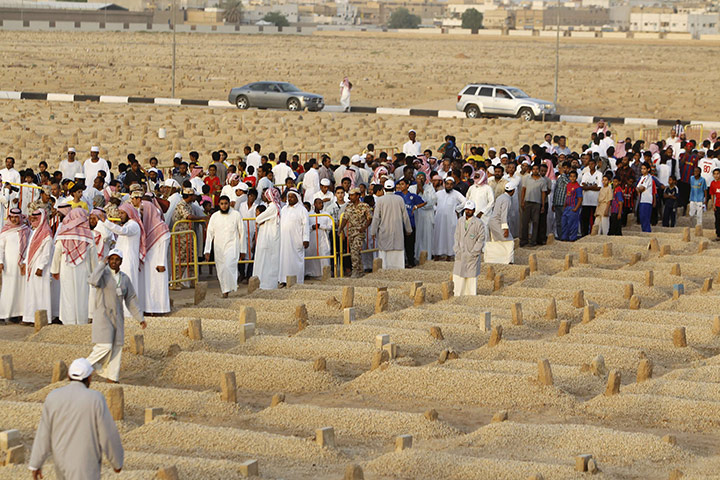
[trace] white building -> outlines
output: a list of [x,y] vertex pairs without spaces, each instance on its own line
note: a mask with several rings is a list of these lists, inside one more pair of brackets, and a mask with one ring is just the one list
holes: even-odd
[[648,13],[641,11],[637,11],[630,14],[630,30],[641,32],[657,32],[690,33],[695,37],[699,35],[720,33],[720,14],[716,13]]
[[278,12],[287,18],[287,19],[290,24],[297,24],[299,21],[299,10],[297,4],[276,4],[274,5],[253,5],[246,7],[243,11],[243,22],[254,24],[264,18],[266,14],[273,12]]

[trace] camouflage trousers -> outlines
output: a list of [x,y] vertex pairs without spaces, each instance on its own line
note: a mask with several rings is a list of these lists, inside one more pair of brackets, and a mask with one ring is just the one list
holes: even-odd
[[[175,242],[175,278],[177,279],[190,277],[195,274],[190,265],[193,263],[193,254],[194,256],[192,237],[190,233],[183,235],[178,235]],[[187,286],[187,282],[183,283]]]
[[364,249],[366,240],[366,235],[364,232],[357,234],[348,234],[348,242],[350,249],[352,272],[356,274],[362,274],[364,270],[363,268],[361,251]]

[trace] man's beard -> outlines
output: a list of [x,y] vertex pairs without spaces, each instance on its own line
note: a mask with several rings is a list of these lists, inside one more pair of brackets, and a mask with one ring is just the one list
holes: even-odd
[[219,210],[221,214],[228,214],[230,210],[229,208],[228,208],[224,210],[221,207],[220,210]]

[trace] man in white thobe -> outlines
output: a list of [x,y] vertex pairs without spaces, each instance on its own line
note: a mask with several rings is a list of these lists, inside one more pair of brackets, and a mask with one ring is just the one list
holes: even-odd
[[62,174],[63,178],[73,179],[78,173],[84,173],[84,169],[82,163],[76,159],[76,149],[70,146],[67,153],[67,158],[61,161],[59,165],[59,169]]
[[168,254],[170,239],[169,229],[163,219],[160,208],[152,201],[142,199],[142,219],[146,240],[146,254],[144,264],[140,274],[143,278],[141,284],[144,290],[144,312],[149,315],[165,314],[170,312],[170,306],[168,268]]
[[182,196],[180,192],[181,186],[173,179],[166,179],[161,190],[164,189],[163,194],[169,203],[169,207],[165,213],[164,217],[166,225],[172,230],[173,225],[172,222],[174,211],[180,201],[182,201]]
[[52,300],[50,280],[50,263],[53,245],[52,232],[48,223],[45,209],[33,212],[30,217],[30,222],[33,229],[29,237],[26,258],[26,281],[24,303],[23,324],[34,324],[35,312],[39,310],[45,310],[48,316],[52,316]]
[[313,208],[315,199],[320,199],[322,202],[322,213],[330,213],[333,209],[335,202],[335,196],[330,189],[331,183],[329,179],[322,179],[320,182],[320,191],[316,192],[313,197],[312,201]]
[[[309,219],[310,225],[310,230],[309,245],[305,252],[306,257],[331,255],[331,249],[329,235],[332,230],[332,221],[330,217],[323,216],[313,217]],[[321,277],[323,266],[330,266],[330,259],[316,259],[306,260],[305,265],[305,274],[309,277]],[[314,214],[320,215],[324,213],[323,210],[324,205],[322,199],[315,197],[314,204]]]
[[422,154],[422,150],[420,142],[416,140],[416,131],[412,128],[408,133],[409,141],[403,145],[403,153],[407,156],[411,156],[416,157]]
[[[139,296],[144,292],[140,292],[140,267],[145,258],[146,251],[145,234],[141,220],[137,209],[129,203],[124,203],[119,207],[120,225],[114,223],[108,219],[103,223],[109,230],[117,236],[115,248],[123,253],[122,270],[129,278],[138,297],[137,301],[140,306],[140,310],[144,311],[143,299]],[[129,310],[125,309],[125,314],[129,317]]]
[[57,478],[69,480],[84,479],[101,479],[102,456],[105,456],[117,474],[121,471],[124,461],[124,452],[118,430],[107,406],[104,395],[100,392],[89,388],[93,371],[92,365],[82,357],[72,362],[68,370],[69,384],[49,393],[43,406],[41,418],[34,440],[29,465],[34,480],[43,478],[42,467],[47,458],[52,455]]
[[435,212],[434,212],[437,199],[435,191],[431,184],[427,184],[427,178],[425,172],[419,172],[416,176],[416,184],[409,187],[410,192],[420,196],[426,204],[415,212],[416,235],[415,246],[415,259],[419,262],[420,253],[424,251],[428,254],[428,261],[432,255],[433,228]]
[[90,158],[85,161],[83,165],[83,172],[86,179],[92,184],[100,171],[104,171],[106,173],[105,178],[108,182],[110,178],[110,170],[107,161],[99,156],[99,146],[91,146]]
[[305,274],[305,250],[309,245],[309,219],[307,211],[300,201],[300,195],[296,190],[292,189],[287,192],[287,204],[282,208],[280,218],[280,256],[279,283],[287,283],[287,276],[296,276],[298,285],[303,283]]
[[128,276],[121,271],[121,265],[123,261],[123,252],[117,249],[113,249],[105,262],[100,263],[90,277],[89,284],[96,288],[93,308],[92,341],[95,344],[91,353],[87,359],[100,376],[105,377],[109,383],[118,383],[120,373],[122,350],[124,342],[124,316],[123,308],[127,309],[144,330],[147,325],[138,304],[135,290]]
[[485,256],[485,263],[491,263],[510,264],[514,262],[514,239],[510,231],[508,219],[512,205],[512,199],[518,184],[514,181],[509,181],[504,188],[505,192],[496,199],[488,226],[490,240],[486,243]]
[[378,258],[382,259],[383,269],[405,269],[405,235],[412,233],[412,227],[403,198],[394,194],[395,185],[392,180],[386,180],[384,184],[385,194],[377,199],[370,228],[371,236],[375,239],[375,244],[378,249]]
[[55,247],[50,268],[50,272],[54,279],[60,283],[59,318],[63,325],[76,324],[87,324],[89,317],[89,304],[85,299],[89,298],[90,288],[88,281],[89,276],[94,270],[98,262],[93,233],[89,226],[87,211],[81,208],[73,208],[63,220],[58,229],[55,240]]
[[451,260],[454,254],[453,250],[455,230],[457,223],[457,212],[465,204],[465,197],[458,191],[454,189],[455,182],[453,176],[447,176],[444,182],[444,189],[440,190],[436,193],[437,198],[433,239],[433,257],[439,257],[439,260]]
[[25,272],[25,261],[30,229],[25,218],[21,213],[20,209],[15,208],[10,210],[8,218],[0,233],[0,272],[2,276],[2,285],[0,289],[0,320],[8,320],[23,316],[25,287],[26,283],[24,276]]
[[464,206],[464,213],[458,221],[455,232],[454,247],[455,259],[453,273],[454,296],[473,296],[477,294],[477,277],[480,273],[481,265],[480,256],[482,252],[486,236],[486,226],[475,214],[476,207],[473,201],[467,200]]
[[315,193],[320,191],[319,165],[316,159],[312,159],[313,163],[310,168],[303,177],[304,201],[312,204]]
[[253,268],[253,274],[260,279],[260,289],[277,289],[280,266],[280,261],[278,254],[280,247],[280,193],[275,187],[265,190],[263,199],[267,202],[267,208],[256,216],[256,234],[257,238]]
[[243,258],[247,252],[246,234],[241,215],[237,210],[230,208],[230,199],[224,195],[219,198],[219,211],[215,212],[210,218],[207,229],[204,254],[206,261],[210,261],[210,255],[213,245],[216,270],[223,298],[227,298],[229,292],[237,291],[238,281],[238,261]]

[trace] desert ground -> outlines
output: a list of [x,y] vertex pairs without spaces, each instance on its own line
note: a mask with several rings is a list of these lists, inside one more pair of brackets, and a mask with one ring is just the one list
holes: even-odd
[[[150,318],[146,331],[128,322],[122,370],[123,418],[116,421],[126,450],[126,468],[117,476],[105,467],[105,479],[152,479],[160,468],[176,466],[181,479],[241,479],[256,460],[260,479],[343,479],[393,480],[578,479],[592,475],[576,471],[577,457],[596,477],[628,479],[717,478],[720,419],[720,326],[717,283],[720,279],[720,249],[714,239],[711,214],[706,214],[704,230],[696,231],[685,216],[674,229],[654,228],[650,235],[633,226],[620,238],[589,236],[573,244],[557,242],[541,248],[516,250],[515,265],[483,265],[476,297],[447,298],[452,263],[431,261],[405,272],[380,270],[361,279],[334,278],[272,291],[248,291],[247,286],[223,300],[212,275],[202,271],[210,291],[196,300],[192,289],[173,293],[174,309],[167,317]],[[326,113],[313,114],[233,109],[0,100],[0,152],[15,155],[21,168],[46,159],[53,168],[68,145],[83,153],[96,143],[114,166],[132,151],[144,162],[154,154],[166,165],[175,151],[198,150],[206,161],[210,151],[224,147],[234,159],[246,143],[262,143],[265,151],[327,151],[334,156],[357,153],[370,141],[381,147],[399,147],[408,128],[415,128],[423,145],[435,149],[448,132],[459,140],[513,148],[538,141],[545,131],[567,135],[574,149],[589,137],[591,125],[494,120],[438,119]],[[250,37],[180,36],[180,98],[224,98],[230,86],[269,77],[293,80],[331,98],[343,73],[356,82],[355,102],[371,105],[417,106],[450,98],[470,79],[512,82],[543,98],[552,97],[552,43],[536,40],[511,41],[352,36]],[[718,53],[718,46],[699,43],[595,43],[574,41],[563,45],[564,61],[575,77],[561,88],[561,107],[573,113],[670,117],[715,119],[719,99],[704,94],[713,79],[702,69],[683,69],[690,61],[701,64]],[[169,37],[157,34],[79,34],[0,33],[0,90],[168,96],[168,70]],[[0,468],[0,480],[29,478],[26,463],[46,395],[65,381],[51,382],[55,363],[89,355],[91,326],[48,326],[41,329],[0,325],[0,356],[12,356],[13,379],[0,378],[0,430],[18,429],[25,463]],[[615,137],[638,136],[640,127],[620,126]],[[236,389],[221,389],[227,372],[235,373]],[[381,288],[387,288],[387,309],[376,308]],[[111,386],[98,380],[92,386],[112,398]],[[147,408],[162,408],[162,414],[146,419]],[[599,55],[605,55],[611,68],[597,68]],[[132,341],[142,333],[144,350],[137,350]],[[242,322],[251,318],[256,315],[254,334]],[[354,321],[347,322],[344,307],[354,308]],[[202,338],[190,333],[200,319]],[[157,129],[166,128],[167,139],[158,138]],[[56,478],[47,464],[44,478]]]
[[[177,35],[177,98],[226,99],[229,88],[260,80],[286,80],[310,91],[325,95],[327,104],[339,104],[339,83],[346,74],[354,84],[353,101],[356,105],[454,108],[456,95],[468,82],[494,82],[518,86],[534,97],[554,100],[555,42],[550,38],[456,38],[450,36],[324,33],[310,36],[256,36],[193,34]],[[656,41],[562,38],[560,56],[559,108],[562,113],[602,116],[714,120],[720,108],[720,99],[712,93],[715,79],[710,66],[720,52],[720,43],[692,41]],[[0,84],[3,90],[170,97],[171,90],[171,34],[161,33],[58,33],[0,32]]]

